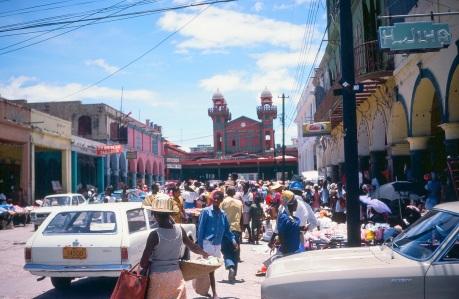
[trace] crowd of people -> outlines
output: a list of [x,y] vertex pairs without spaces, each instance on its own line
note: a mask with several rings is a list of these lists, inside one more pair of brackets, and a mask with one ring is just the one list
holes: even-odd
[[[252,182],[239,179],[237,175],[233,173],[227,181],[212,185],[191,180],[176,184],[172,184],[160,187],[154,183],[144,202],[145,207],[154,207],[157,200],[165,195],[170,201],[170,223],[178,224],[185,222],[193,222],[193,212],[198,208],[200,212],[196,222],[197,230],[197,246],[205,252],[207,256],[223,257],[225,267],[228,272],[228,281],[235,282],[238,272],[238,265],[241,261],[240,254],[240,245],[245,238],[249,244],[259,244],[261,239],[268,241],[268,246],[277,252],[264,265],[257,275],[263,275],[271,262],[276,258],[306,250],[305,245],[305,233],[317,230],[320,224],[319,215],[324,208],[332,207],[335,212],[333,218],[340,222],[345,222],[345,192],[340,184],[331,184],[329,189],[324,181],[314,185],[306,185],[300,180],[294,180],[284,186],[278,182],[264,181]],[[217,297],[214,273],[210,273],[209,278],[214,298]],[[144,255],[143,266],[147,267],[146,257],[152,256],[151,250],[152,246],[147,244]],[[183,289],[181,283],[171,288],[177,290],[177,294],[182,294]],[[177,262],[179,257],[175,255]],[[198,251],[195,247],[194,252]]]
[[[144,202],[145,207],[153,205],[156,197],[162,194],[167,194],[171,201],[171,213],[170,222],[175,223],[197,223],[197,246],[210,256],[223,258],[229,281],[235,281],[238,273],[238,265],[240,261],[240,245],[245,239],[248,244],[258,244],[263,239],[275,253],[268,258],[255,274],[262,276],[273,261],[284,256],[308,250],[338,246],[345,246],[347,233],[346,220],[346,187],[340,182],[333,183],[326,179],[315,182],[305,182],[300,177],[294,178],[284,184],[276,181],[245,181],[233,173],[228,180],[213,184],[191,180],[163,186],[153,185]],[[362,184],[360,189],[361,207],[362,242],[369,245],[382,243],[396,236],[408,225],[419,218],[424,208],[407,202],[403,207],[407,212],[397,216],[393,215],[389,207],[371,196],[375,188],[370,184]],[[214,297],[217,296],[214,276],[212,272],[209,277]],[[435,189],[434,183],[428,183],[425,190]],[[388,208],[380,210],[381,205]],[[376,207],[373,201],[379,201]],[[195,210],[199,210],[198,217]]]
[[7,229],[12,228],[17,225],[25,225],[30,222],[30,210],[27,206],[26,202],[24,199],[23,192],[21,188],[16,189],[12,188],[12,192],[6,194],[2,192],[0,195],[0,229]]

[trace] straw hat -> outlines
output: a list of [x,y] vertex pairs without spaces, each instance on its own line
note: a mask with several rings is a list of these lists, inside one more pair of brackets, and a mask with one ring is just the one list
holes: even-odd
[[287,191],[282,191],[282,195],[281,196],[283,201],[288,204],[294,197],[294,193],[290,191],[286,190]]
[[271,191],[272,190],[276,190],[280,188],[281,188],[285,187],[278,182],[276,182],[274,183],[270,186]]
[[145,208],[151,210],[155,212],[168,213],[176,213],[173,208],[174,204],[174,203],[173,199],[166,194],[162,193],[158,193],[155,197],[151,204],[151,206],[145,206]]

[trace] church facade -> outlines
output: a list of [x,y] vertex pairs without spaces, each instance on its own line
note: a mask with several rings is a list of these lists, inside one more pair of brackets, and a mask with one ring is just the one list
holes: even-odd
[[263,154],[270,151],[273,151],[275,143],[274,137],[273,120],[277,118],[277,108],[272,102],[272,93],[266,89],[261,93],[260,100],[260,106],[257,106],[257,114],[259,121],[243,116],[231,120],[231,114],[224,97],[219,91],[215,92],[212,98],[213,107],[208,109],[208,115],[212,118],[213,128],[214,154],[218,156],[232,155],[241,153],[250,154]]

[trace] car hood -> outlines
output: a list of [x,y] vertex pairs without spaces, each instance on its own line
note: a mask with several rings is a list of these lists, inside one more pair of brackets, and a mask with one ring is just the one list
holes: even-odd
[[269,268],[268,277],[275,277],[303,272],[308,275],[314,273],[317,279],[317,274],[322,273],[326,276],[330,276],[330,272],[334,272],[338,276],[348,271],[361,272],[361,270],[380,268],[405,267],[419,263],[406,258],[392,251],[392,249],[386,246],[381,247],[344,248],[342,249],[330,249],[317,251],[313,251],[297,254],[282,258],[274,262]]

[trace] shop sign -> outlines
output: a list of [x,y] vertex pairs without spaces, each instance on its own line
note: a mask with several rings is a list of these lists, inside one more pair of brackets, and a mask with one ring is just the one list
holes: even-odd
[[181,164],[173,163],[167,163],[166,166],[167,169],[179,169],[183,168],[181,166]]
[[122,146],[123,145],[107,145],[103,146],[98,146],[96,149],[96,154],[99,155],[106,155],[120,153],[123,151]]
[[169,163],[179,163],[179,158],[166,158],[166,162]]
[[318,123],[304,124],[303,125],[303,137],[311,137],[316,136],[329,135],[331,132],[331,122],[316,122]]
[[126,159],[130,160],[134,160],[137,159],[137,151],[128,151],[126,154]]
[[394,26],[382,26],[378,28],[380,49],[388,49],[391,51],[404,53],[407,52],[425,52],[434,51],[448,46],[451,42],[451,34],[448,24],[444,23],[435,23],[425,21],[421,22],[415,22],[395,23]]

